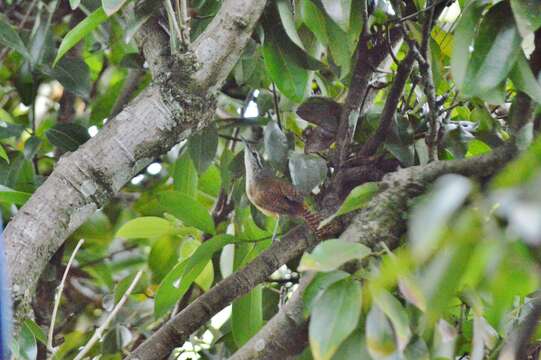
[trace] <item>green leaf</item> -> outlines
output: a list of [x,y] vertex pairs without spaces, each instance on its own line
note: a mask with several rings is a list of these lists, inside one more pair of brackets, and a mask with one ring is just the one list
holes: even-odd
[[333,21],[340,26],[343,31],[348,32],[350,23],[351,10],[352,0],[321,0],[326,12]]
[[335,354],[333,355],[332,360],[370,359],[370,355],[368,352],[366,344],[361,332],[362,331],[355,330],[341,345]]
[[41,139],[36,136],[32,136],[25,142],[24,151],[24,155],[27,160],[32,160],[37,153],[41,144]]
[[155,238],[164,236],[172,232],[172,225],[168,220],[158,217],[148,216],[150,217],[142,217],[136,218],[125,223],[117,232],[115,236],[126,239],[149,238]]
[[320,227],[323,227],[331,222],[337,217],[350,212],[364,207],[373,197],[377,192],[379,188],[377,183],[373,182],[369,182],[354,188],[347,197],[342,204],[335,214],[332,215],[321,222]]
[[80,58],[67,57],[61,59],[56,65],[55,67],[44,70],[44,73],[59,81],[63,85],[65,89],[85,99],[89,98],[91,89],[90,72],[88,65]]
[[159,283],[177,263],[178,257],[178,250],[180,243],[179,239],[169,235],[171,234],[166,233],[155,241],[152,245],[148,258],[148,263],[149,267],[153,273],[155,281]]
[[226,245],[235,242],[237,239],[229,235],[222,234],[214,237],[204,242],[195,250],[191,256],[175,266],[165,277],[161,283],[156,294],[155,303],[155,316],[158,318],[162,316],[175,305],[178,300],[183,296],[192,284],[204,270],[215,252],[221,249]]
[[264,142],[265,152],[270,163],[277,169],[284,170],[287,162],[287,157],[289,148],[288,141],[286,136],[283,132],[278,125],[277,121],[269,121],[265,127],[263,132],[264,138]]
[[74,10],[79,7],[81,0],[69,0],[70,7],[73,11]]
[[408,344],[412,334],[409,324],[409,318],[407,312],[396,298],[384,289],[375,289],[371,288],[371,294],[374,302],[387,316],[390,320],[393,326],[397,341],[397,344],[400,351],[404,350]]
[[127,0],[102,0],[102,7],[107,16],[111,16],[121,8]]
[[189,152],[183,152],[181,155],[180,154],[175,162],[172,178],[173,176],[173,188],[177,191],[193,198],[197,197],[196,196],[198,183],[198,176],[197,171],[190,156]]
[[328,287],[336,282],[350,276],[348,273],[341,271],[332,271],[330,272],[318,272],[307,287],[303,293],[304,313],[307,318],[310,314],[314,304],[319,297]]
[[215,234],[215,224],[207,209],[194,199],[182,193],[175,191],[168,192],[162,192],[159,196],[160,204],[165,211],[173,215],[184,222],[187,226],[193,226],[208,234]]
[[471,1],[463,10],[458,22],[454,33],[453,50],[451,58],[451,70],[455,83],[458,88],[462,88],[465,80],[468,64],[471,54],[471,49],[477,27],[481,19],[481,15],[485,5],[478,1]]
[[33,334],[35,338],[43,344],[46,345],[47,341],[47,336],[42,328],[38,325],[32,320],[27,318],[24,322],[24,326],[28,328],[29,331]]
[[37,344],[36,339],[31,330],[25,323],[21,328],[19,335],[16,340],[16,345],[14,351],[15,358],[19,359],[28,360],[35,360],[37,357]]
[[340,78],[343,79],[351,71],[352,58],[355,47],[355,45],[351,43],[347,32],[345,32],[333,21],[327,17],[327,22],[326,26],[329,37],[329,46],[333,61],[340,67]]
[[314,250],[309,254],[304,254],[298,268],[299,271],[307,271],[311,270],[320,271],[331,271],[336,269],[343,264],[354,259],[360,260],[369,255],[372,251],[367,247],[358,243],[353,243],[337,239],[331,239],[318,244]]
[[327,173],[327,162],[319,156],[313,154],[291,153],[289,160],[289,169],[292,181],[295,186],[302,193],[306,194],[312,191],[312,189],[321,184],[325,180]]
[[337,282],[330,286],[320,297],[314,305],[309,326],[309,335],[310,347],[315,360],[330,360],[343,341],[350,335],[357,325],[361,310],[361,288],[358,282],[349,279],[345,279]]
[[247,294],[233,302],[232,307],[231,324],[233,337],[237,346],[240,347],[243,345],[260,330],[263,325],[262,291],[262,285],[258,285]]
[[63,150],[68,151],[75,151],[78,147],[86,142],[90,137],[86,128],[78,124],[73,123],[69,123],[63,124],[55,124],[51,129],[47,130],[45,134],[48,140],[54,145]]
[[0,44],[8,47],[16,51],[25,57],[26,59],[31,60],[32,58],[28,50],[19,36],[16,30],[12,28],[6,19],[2,16],[0,16]]
[[491,189],[512,187],[517,185],[526,183],[538,174],[538,170],[541,165],[541,137],[538,137],[532,144],[529,149],[525,151],[516,159],[512,161],[492,180]]
[[9,162],[9,157],[4,148],[0,143],[0,158],[4,159],[8,164]]
[[474,139],[468,143],[468,149],[465,157],[467,158],[472,157],[479,156],[490,152],[492,148],[482,141],[477,139]]
[[474,46],[464,80],[463,91],[466,96],[482,95],[499,86],[505,79],[513,67],[521,51],[521,38],[519,34],[513,18],[508,15],[510,11],[508,3],[500,2],[492,7],[484,16],[479,29],[479,33],[475,39]]
[[270,77],[282,94],[294,101],[301,102],[303,98],[307,87],[308,75],[307,71],[299,66],[291,59],[292,55],[285,46],[277,41],[272,33],[266,33],[266,37],[263,49],[264,62]]
[[412,212],[409,227],[409,238],[412,249],[414,255],[420,259],[425,259],[435,250],[441,235],[445,229],[453,213],[462,205],[472,189],[472,184],[470,180],[464,177],[457,175],[445,175],[436,181],[433,189]]
[[534,75],[526,58],[522,51],[518,58],[514,67],[510,73],[510,78],[517,89],[521,90],[530,96],[533,100],[539,104],[541,104],[541,86]]
[[295,21],[293,17],[293,12],[290,0],[277,0],[276,3],[281,22],[285,31],[291,40],[298,46],[304,50],[304,46],[295,26]]
[[53,63],[53,68],[61,58],[72,48],[81,40],[89,34],[102,23],[107,20],[107,16],[105,12],[102,8],[99,8],[93,12],[66,34],[61,43],[56,57]]
[[316,37],[318,41],[325,45],[329,44],[329,36],[327,32],[326,25],[327,20],[324,13],[320,9],[320,8],[313,3],[312,0],[302,0],[301,3],[300,13],[303,21],[306,26],[313,32]]
[[218,142],[218,133],[216,128],[212,125],[207,127],[198,133],[194,134],[188,141],[188,150],[193,161],[195,167],[200,174],[204,172],[210,165],[213,161],[217,150]]
[[541,3],[537,0],[511,0],[511,6],[513,13],[515,19],[518,27],[521,32],[522,36],[524,37],[529,33],[536,31],[537,29],[541,27]]
[[32,194],[24,192],[16,191],[12,189],[2,185],[0,185],[0,202],[8,204],[23,205],[30,198]]
[[392,327],[388,319],[378,306],[372,306],[372,307],[367,316],[365,326],[366,342],[368,350],[373,359],[384,359],[391,356],[397,352],[397,348]]

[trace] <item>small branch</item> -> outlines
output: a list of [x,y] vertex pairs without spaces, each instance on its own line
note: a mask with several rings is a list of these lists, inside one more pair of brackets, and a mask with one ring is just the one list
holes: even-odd
[[[337,151],[337,164],[339,169],[343,167],[344,162],[347,160],[349,148],[358,119],[358,116],[361,110],[360,106],[368,88],[368,84],[373,72],[370,65],[374,65],[368,50],[369,34],[368,29],[367,0],[362,1],[363,26],[355,52],[355,63],[349,89],[345,103],[340,117],[336,139]],[[379,64],[379,60],[375,65]]]
[[132,282],[120,300],[111,312],[107,317],[103,324],[96,330],[91,338],[79,353],[73,360],[81,360],[92,348],[97,341],[102,338],[104,332],[108,327],[111,322],[115,317],[127,300],[129,296],[139,281],[142,275],[143,270],[139,270],[135,276]]
[[360,152],[362,157],[367,157],[373,155],[381,144],[384,142],[397,110],[399,101],[407,80],[411,72],[414,61],[413,53],[410,51],[405,59],[399,65],[396,76],[385,103],[380,119],[380,125],[376,131],[363,146]]
[[[282,124],[280,114],[278,101],[277,94],[274,82],[272,84],[273,101],[275,109],[278,124],[280,128],[281,130],[282,128]],[[244,117],[244,114],[241,115]]]
[[53,310],[51,318],[51,323],[49,329],[47,344],[47,348],[50,352],[54,353],[53,345],[54,329],[56,320],[56,316],[58,311],[67,276],[71,267],[76,254],[84,242],[84,239],[80,239],[71,255],[58,288],[55,297],[55,301]]

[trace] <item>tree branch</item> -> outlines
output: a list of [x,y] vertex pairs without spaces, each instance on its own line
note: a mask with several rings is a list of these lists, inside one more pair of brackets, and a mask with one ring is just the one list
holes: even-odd
[[300,353],[308,345],[308,323],[304,316],[304,312],[303,293],[306,287],[314,277],[314,273],[309,273],[303,276],[298,287],[291,298],[281,310],[254,336],[233,355],[229,360],[271,359],[281,360]]
[[360,155],[363,157],[367,157],[373,155],[381,144],[384,142],[397,109],[398,104],[407,80],[411,72],[414,61],[413,53],[410,51],[405,59],[400,63],[394,81],[387,98],[380,118],[380,124],[377,130],[363,146],[360,151]]
[[191,334],[208,321],[217,313],[234,300],[247,293],[255,286],[266,281],[268,277],[282,265],[299,256],[308,248],[316,244],[318,240],[308,235],[306,227],[297,227],[284,236],[281,240],[274,243],[253,261],[243,268],[223,280],[193,302],[158,330],[131,354],[127,359],[143,359],[148,360],[165,358],[176,347],[181,346]]
[[265,5],[266,0],[225,0],[220,10],[207,29],[191,47],[192,55],[188,54],[172,57],[167,56],[168,42],[164,33],[151,21],[143,26],[137,39],[142,49],[155,81],[102,129],[98,134],[73,153],[65,155],[58,163],[53,172],[19,211],[6,228],[6,250],[13,298],[18,320],[31,314],[29,305],[39,276],[51,256],[72,232],[127,183],[130,179],[155,158],[169,150],[173,145],[208,123],[214,112],[213,100],[208,95],[222,83],[238,59]]

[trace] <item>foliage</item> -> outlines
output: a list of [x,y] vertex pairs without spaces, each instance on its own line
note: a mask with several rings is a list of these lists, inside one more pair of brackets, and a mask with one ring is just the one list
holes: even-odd
[[[413,67],[377,151],[364,158],[345,159],[369,164],[371,173],[381,173],[378,179],[345,179],[341,189],[333,189],[339,127],[349,89],[355,87],[356,46],[365,28],[372,47],[393,48],[395,59],[382,64],[371,81],[372,97],[360,113],[348,114],[354,125],[352,148],[359,149],[377,133],[399,64],[410,50],[413,41],[421,42],[423,22],[434,1],[368,1],[375,9],[363,24],[363,0],[281,0],[271,1],[236,66],[219,93],[215,121],[142,170],[127,186],[72,235],[60,256],[66,261],[79,238],[86,240],[68,280],[56,326],[54,358],[73,358],[131,283],[138,269],[146,272],[102,341],[88,355],[117,360],[176,313],[236,270],[244,267],[270,246],[275,221],[250,205],[244,193],[244,162],[240,136],[259,140],[267,164],[281,177],[289,179],[312,205],[333,190],[341,195],[341,203],[330,211],[322,226],[369,207],[382,189],[374,182],[397,167],[424,166],[432,159],[425,137],[433,130],[428,122],[429,101],[419,65]],[[541,233],[541,140],[537,141],[493,178],[478,181],[457,175],[442,176],[403,216],[409,227],[399,248],[373,247],[337,239],[326,240],[235,301],[174,352],[183,358],[223,358],[231,355],[256,334],[288,298],[300,273],[316,273],[304,293],[304,312],[309,322],[309,349],[301,356],[316,359],[454,359],[463,355],[473,359],[494,358],[513,346],[512,337],[531,310],[541,278],[538,270]],[[0,143],[0,207],[6,220],[13,216],[53,171],[61,156],[78,149],[106,126],[126,90],[132,99],[151,82],[132,36],[151,14],[166,19],[167,10],[156,5],[153,14],[130,6],[129,1],[37,1],[25,21],[19,20],[31,1],[11,0],[0,6],[4,16],[0,17]],[[541,84],[528,63],[534,50],[533,33],[541,27],[541,7],[533,0],[462,0],[434,6],[442,15],[435,21],[428,44],[440,126],[437,154],[441,160],[471,159],[490,152],[516,136],[507,117],[517,105],[517,93],[522,92],[535,102],[541,102]],[[19,359],[36,359],[45,349],[49,318],[26,320],[11,348]],[[192,0],[190,4],[192,40],[196,40],[220,8],[219,0]],[[402,23],[410,40],[390,44],[390,32]],[[299,224],[299,219],[283,219],[280,234]],[[397,16],[407,9],[419,14],[403,21]],[[128,78],[138,74],[138,86],[132,89]],[[536,331],[531,341],[539,344],[541,333]],[[528,136],[519,138],[523,149],[528,145]],[[540,127],[538,110],[535,131]]]

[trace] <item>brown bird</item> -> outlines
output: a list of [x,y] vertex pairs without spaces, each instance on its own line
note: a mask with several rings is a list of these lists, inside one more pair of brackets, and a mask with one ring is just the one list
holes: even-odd
[[319,214],[311,212],[302,195],[291,183],[274,175],[271,169],[265,166],[260,155],[256,148],[243,139],[245,147],[246,193],[251,203],[264,214],[270,216],[278,217],[273,236],[273,241],[275,239],[279,221],[281,215],[303,218],[316,237],[321,238],[326,232],[326,227],[319,229],[319,225],[322,219]]

